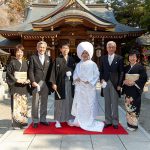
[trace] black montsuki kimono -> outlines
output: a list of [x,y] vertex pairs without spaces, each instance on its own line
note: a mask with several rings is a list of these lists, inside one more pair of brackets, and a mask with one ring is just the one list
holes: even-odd
[[9,64],[7,67],[6,78],[7,83],[9,87],[11,98],[11,108],[12,112],[13,126],[16,127],[21,127],[25,125],[27,125],[27,98],[28,90],[27,86],[29,85],[25,84],[17,83],[17,80],[14,75],[15,71],[23,72],[27,72],[28,68],[28,65],[26,61],[22,61],[22,65],[17,59],[13,59]]
[[[57,85],[57,90],[60,95],[61,98],[59,98],[57,93],[55,91],[55,98],[54,119],[58,121],[64,122],[69,120],[71,115],[72,99],[73,99],[74,91],[74,86],[72,85],[73,79],[73,72],[75,68],[75,62],[73,58],[68,56],[68,58],[67,62],[63,56],[59,56],[55,61],[53,65],[50,80],[50,82]],[[71,71],[72,75],[69,77],[66,76],[66,72],[69,72],[67,71]]]
[[123,91],[125,95],[125,105],[126,109],[127,125],[131,128],[137,129],[138,127],[138,120],[140,112],[141,102],[141,95],[143,91],[144,86],[147,80],[147,76],[145,68],[140,64],[138,63],[131,68],[131,66],[129,65],[125,67],[125,73],[132,74],[139,74],[139,79],[135,81],[136,85],[131,86],[123,85]]

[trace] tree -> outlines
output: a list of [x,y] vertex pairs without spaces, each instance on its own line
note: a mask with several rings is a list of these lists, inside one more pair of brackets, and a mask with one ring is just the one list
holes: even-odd
[[140,20],[141,16],[142,17],[144,13],[144,0],[131,0],[133,1],[129,0],[107,0],[107,2],[111,4],[112,8],[114,9],[114,13],[117,20],[121,23],[132,26],[137,27],[141,27]]
[[144,7],[145,5],[144,9],[144,13],[140,20],[140,22],[143,28],[146,28],[150,33],[150,0],[145,0],[145,4]]
[[8,8],[4,7],[0,9],[0,15],[1,13],[0,18],[0,27],[8,26],[9,25],[9,21],[8,16],[7,9]]
[[24,14],[25,10],[30,2],[29,0],[9,0],[6,4],[8,7],[8,14],[11,25],[13,23],[17,23],[22,21],[24,17]]

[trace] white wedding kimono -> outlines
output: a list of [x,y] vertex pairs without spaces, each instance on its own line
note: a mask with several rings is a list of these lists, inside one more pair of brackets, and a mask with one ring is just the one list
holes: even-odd
[[[72,115],[75,116],[75,120],[73,121],[72,125],[80,127],[85,130],[89,131],[93,131],[102,132],[102,131],[104,127],[104,123],[99,121],[95,120],[96,115],[97,117],[98,107],[98,101],[96,97],[96,84],[99,78],[99,73],[97,65],[91,60],[88,60],[84,62],[82,61],[80,61],[77,65],[74,72],[73,79],[75,80],[78,78],[80,78],[80,82],[75,82],[75,93],[72,108]],[[88,81],[89,83],[87,84],[84,82]]]

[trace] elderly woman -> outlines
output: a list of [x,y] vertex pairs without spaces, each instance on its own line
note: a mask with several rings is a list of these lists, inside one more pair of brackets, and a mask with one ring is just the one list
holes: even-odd
[[104,125],[104,123],[99,121],[96,121],[95,119],[98,113],[98,109],[97,106],[98,102],[96,96],[96,84],[99,79],[99,73],[97,65],[91,60],[91,59],[93,55],[93,46],[91,43],[87,42],[83,42],[79,44],[77,48],[77,54],[78,56],[81,60],[77,65],[74,72],[73,78],[75,86],[75,94],[73,102],[72,111],[72,115],[75,116],[75,120],[73,121],[72,125],[80,127],[85,130],[89,131],[93,131],[102,132]]
[[[10,62],[7,68],[6,77],[7,82],[10,90],[11,100],[12,121],[12,126],[15,128],[21,128],[27,125],[27,96],[28,92],[27,91],[27,87],[29,83],[29,81],[27,78],[27,73],[28,67],[27,62],[23,60],[24,51],[24,47],[20,44],[16,46],[16,57],[12,60]],[[23,74],[22,75],[21,78],[19,78],[19,73]]]
[[137,129],[138,127],[138,121],[140,113],[141,101],[141,95],[143,91],[143,88],[147,80],[147,75],[145,70],[143,66],[139,63],[139,59],[140,53],[137,51],[135,50],[131,50],[129,54],[129,65],[125,67],[125,79],[123,83],[123,91],[125,95],[125,104],[126,110],[127,128],[128,130],[133,131]]

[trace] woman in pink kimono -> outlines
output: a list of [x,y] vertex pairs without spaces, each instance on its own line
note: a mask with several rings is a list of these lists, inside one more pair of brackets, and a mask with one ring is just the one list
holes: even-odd
[[77,126],[80,127],[85,130],[90,131],[94,131],[101,132],[103,131],[104,123],[96,120],[95,119],[97,115],[98,110],[97,106],[98,100],[96,97],[96,84],[99,79],[99,73],[97,65],[91,59],[93,55],[93,46],[91,43],[87,42],[82,42],[78,45],[77,50],[77,54],[78,56],[81,60],[77,65],[74,72],[73,78],[75,86],[75,92],[72,109],[72,115],[76,117],[75,118],[71,125]]

